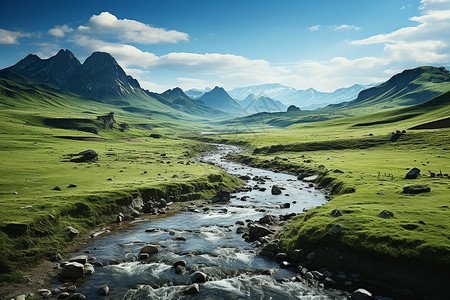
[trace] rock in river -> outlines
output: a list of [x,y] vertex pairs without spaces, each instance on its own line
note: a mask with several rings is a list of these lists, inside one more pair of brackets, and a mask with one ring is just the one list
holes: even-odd
[[355,291],[351,294],[351,300],[366,300],[373,299],[372,293],[364,289],[359,289]]
[[64,265],[60,274],[61,277],[70,278],[78,278],[83,277],[85,273],[84,266],[85,265],[75,262],[70,262]]
[[257,240],[258,239],[264,236],[266,236],[274,233],[273,231],[266,227],[256,224],[252,224],[249,228],[249,237],[251,241]]
[[159,247],[156,245],[150,244],[146,244],[140,251],[140,253],[146,253],[150,255],[153,254],[157,253],[159,251]]
[[188,295],[195,294],[199,293],[199,285],[195,283],[196,284],[193,284],[187,287],[183,290],[183,293]]
[[274,195],[278,195],[282,193],[281,189],[276,185],[274,185],[273,187],[272,185],[271,193]]
[[200,271],[196,271],[192,276],[192,278],[193,282],[198,283],[205,283],[207,280],[207,275],[204,273]]

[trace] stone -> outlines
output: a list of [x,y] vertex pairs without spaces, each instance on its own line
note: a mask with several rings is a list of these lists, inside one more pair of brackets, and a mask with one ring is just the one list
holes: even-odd
[[138,258],[140,260],[145,260],[149,258],[151,256],[147,253],[139,253]]
[[192,276],[192,278],[193,282],[198,283],[205,283],[207,280],[207,275],[204,273],[200,271],[196,271]]
[[276,185],[273,185],[271,191],[272,195],[280,195],[282,192],[280,188]]
[[378,214],[378,217],[386,219],[393,218],[394,216],[395,215],[391,212],[387,210],[384,210]]
[[275,256],[276,261],[278,262],[287,261],[288,259],[288,255],[285,253],[277,253]]
[[106,285],[99,287],[96,291],[99,295],[104,296],[106,296],[109,292],[109,287]]
[[62,190],[61,187],[57,186],[56,186],[51,190],[60,191]]
[[69,188],[74,188],[78,186],[75,184],[70,184],[66,187]]
[[405,176],[405,179],[415,179],[419,178],[420,174],[420,169],[416,168],[411,169]]
[[75,262],[70,262],[66,264],[65,264],[62,269],[59,275],[62,277],[69,278],[79,278],[83,277],[85,273],[84,266],[83,264]]
[[159,247],[157,245],[147,244],[140,250],[140,253],[146,253],[150,255],[154,254],[159,252]]
[[108,265],[118,265],[121,263],[119,261],[115,259],[112,259],[108,261]]
[[71,285],[67,287],[66,287],[65,291],[71,293],[75,293],[77,291],[77,287],[75,285]]
[[314,275],[310,272],[308,272],[305,274],[305,278],[309,280],[310,280],[314,279]]
[[85,270],[85,274],[88,275],[92,275],[95,271],[94,266],[92,264],[88,263],[87,262],[84,266]]
[[252,241],[258,240],[260,238],[274,233],[273,231],[268,228],[261,225],[256,224],[252,224],[249,228],[249,239]]
[[76,157],[69,160],[72,162],[76,162],[80,163],[85,162],[92,162],[97,161],[99,157],[96,151],[92,149],[90,149],[78,153],[76,154],[70,154],[71,157]]
[[248,228],[244,226],[240,226],[236,229],[236,233],[239,234],[244,233],[248,231]]
[[184,294],[190,295],[199,293],[199,286],[196,282],[195,284],[193,284],[185,288],[183,291]]
[[290,203],[282,203],[281,205],[280,203],[280,208],[285,209],[286,208],[290,208]]
[[175,273],[178,274],[183,273],[186,269],[186,268],[180,265],[178,265],[175,269]]
[[303,178],[303,181],[308,182],[313,182],[317,180],[318,179],[318,175],[314,175],[307,177]]
[[80,293],[75,293],[71,295],[71,297],[70,295],[68,299],[71,300],[85,300],[86,298],[87,297]]
[[304,178],[312,176],[311,174],[307,173],[300,173],[297,175],[297,179],[299,180],[303,180]]
[[331,234],[339,233],[343,231],[344,229],[344,227],[340,224],[336,223],[338,224],[334,224],[330,229],[328,233]]
[[63,260],[63,258],[61,254],[59,253],[58,253],[50,260],[53,262],[59,262]]
[[368,291],[364,289],[358,289],[352,293],[351,296],[351,300],[366,300],[373,299],[373,294]]
[[278,249],[278,243],[276,242],[271,242],[267,244],[262,248],[263,251],[276,252]]
[[332,287],[337,285],[337,283],[332,279],[328,277],[326,277],[323,281],[323,282],[326,287]]
[[431,190],[429,186],[423,185],[414,185],[410,186],[407,186],[403,188],[403,193],[408,194],[416,194],[430,192]]
[[287,261],[284,261],[280,262],[280,268],[285,269],[290,267],[291,265],[291,263]]
[[41,297],[46,298],[50,298],[52,296],[52,292],[50,290],[46,289],[40,289],[37,291],[37,295],[38,293]]
[[316,254],[315,252],[311,252],[305,257],[309,260],[313,260]]
[[337,209],[335,209],[331,212],[331,216],[335,217],[339,217],[343,215],[342,214],[339,209],[335,208]]
[[332,273],[328,271],[324,271],[323,274],[324,277],[331,277],[332,275]]
[[185,260],[182,260],[175,262],[173,266],[174,268],[178,268],[176,267],[179,266],[186,267],[187,263]]
[[294,249],[290,255],[291,260],[296,263],[298,263],[304,260],[305,256],[303,249]]
[[345,172],[339,169],[336,169],[332,171],[335,173],[339,173],[343,174]]
[[86,264],[88,260],[88,256],[86,255],[77,255],[79,256],[75,256],[70,259],[69,258],[69,262],[76,262],[84,265],[85,264]]
[[226,202],[230,201],[231,197],[231,193],[229,191],[223,190],[221,190],[216,193],[216,194],[212,199],[212,201],[213,203],[218,202]]
[[69,298],[70,294],[67,292],[63,292],[59,294],[57,298],[58,299],[65,299]]
[[318,271],[311,271],[311,272],[315,278],[319,280],[323,278],[323,274]]
[[275,220],[275,216],[268,214],[265,215],[258,220],[258,223],[262,224],[266,224],[271,223]]

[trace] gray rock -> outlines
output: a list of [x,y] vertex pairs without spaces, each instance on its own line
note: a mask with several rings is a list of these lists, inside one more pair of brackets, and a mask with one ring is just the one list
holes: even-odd
[[248,231],[248,228],[244,226],[240,226],[236,229],[236,233],[239,234],[244,233]]
[[280,195],[282,192],[280,188],[276,185],[273,185],[271,191],[272,195]]
[[331,212],[331,216],[335,217],[339,217],[343,215],[342,214],[339,209],[335,208],[337,209],[335,209]]
[[269,243],[262,248],[263,252],[264,251],[276,252],[278,249],[278,243],[276,242],[271,242]]
[[285,208],[290,208],[290,203],[282,203],[281,205],[280,203],[280,208],[284,209]]
[[62,269],[60,273],[61,278],[62,277],[69,278],[79,278],[83,277],[85,273],[84,266],[85,265],[75,262],[70,262],[66,264],[65,264]]
[[275,216],[268,214],[265,215],[258,220],[258,223],[263,224],[267,224],[271,223],[275,220]]
[[149,258],[151,256],[147,253],[139,253],[138,258],[140,260],[145,260]]
[[106,296],[109,292],[109,287],[106,285],[99,287],[96,291],[99,295],[104,296]]
[[65,299],[69,298],[70,294],[67,292],[63,292],[59,294],[57,298],[58,299]]
[[87,297],[80,293],[75,293],[71,295],[71,297],[70,295],[68,299],[71,300],[85,300],[86,298]]
[[318,179],[318,175],[314,175],[307,177],[303,178],[303,181],[308,182],[313,182],[317,180]]
[[405,179],[417,179],[420,175],[420,169],[416,168],[411,169],[407,174],[406,173]]
[[335,173],[341,173],[341,174],[345,172],[339,169],[336,169],[332,171]]
[[185,260],[181,260],[176,262],[175,262],[173,266],[175,268],[177,268],[179,266],[186,267],[187,263]]
[[342,232],[344,229],[344,227],[340,224],[336,223],[338,224],[334,224],[330,229],[328,233],[330,234],[334,234]]
[[318,271],[311,271],[312,275],[317,279],[319,280],[323,278],[323,274]]
[[430,192],[431,190],[429,186],[423,185],[414,185],[410,186],[407,186],[403,188],[403,193],[408,194],[416,194]]
[[314,279],[314,275],[310,272],[308,272],[305,274],[305,278],[309,280],[310,280]]
[[184,294],[190,295],[199,293],[199,286],[196,282],[195,284],[193,284],[185,288],[183,291]]
[[40,289],[37,291],[37,295],[38,293],[41,297],[46,298],[50,298],[52,296],[52,292],[50,290],[46,289]]
[[75,293],[77,291],[77,287],[75,285],[71,285],[67,287],[66,287],[65,291],[71,293]]
[[303,249],[294,249],[290,255],[291,260],[296,263],[298,263],[304,260],[305,256]]
[[178,265],[175,269],[175,273],[178,274],[184,273],[186,269],[186,268],[180,265]]
[[108,261],[108,265],[118,265],[121,263],[119,261],[115,259],[112,259]]
[[51,190],[60,191],[62,190],[61,187],[57,186],[56,186]]
[[159,252],[159,247],[156,245],[150,244],[146,244],[140,251],[140,253],[146,253],[150,255],[154,254]]
[[368,291],[364,289],[358,289],[352,293],[351,296],[351,300],[368,300],[373,299],[373,294]]
[[86,275],[90,275],[94,273],[95,271],[95,270],[93,265],[89,263],[87,263],[84,265],[85,273]]
[[328,277],[326,277],[323,282],[326,287],[332,287],[337,285],[337,283],[332,279]]
[[393,216],[395,215],[391,212],[387,210],[384,210],[378,214],[378,217],[387,219],[395,217]]
[[324,271],[323,274],[324,277],[331,277],[332,275],[332,273],[328,271]]
[[26,300],[26,295],[24,294],[18,296],[17,295],[16,300]]
[[67,226],[66,228],[69,232],[70,234],[76,236],[74,235],[79,235],[79,231],[73,227],[71,226]]
[[254,241],[259,239],[260,238],[274,233],[273,231],[268,228],[261,225],[256,224],[252,224],[249,228],[249,237],[250,241]]
[[298,173],[297,179],[299,180],[303,180],[304,178],[312,176],[311,174],[305,173],[300,173],[299,175]]
[[77,255],[79,256],[75,256],[70,259],[69,258],[69,262],[76,262],[84,265],[85,264],[86,264],[88,260],[88,256],[86,255]]
[[199,270],[192,275],[192,279],[194,283],[205,283],[207,280],[207,275]]
[[288,259],[288,255],[285,253],[277,253],[275,256],[276,261],[278,262],[287,261]]
[[316,254],[315,252],[311,252],[305,257],[309,260],[313,260]]

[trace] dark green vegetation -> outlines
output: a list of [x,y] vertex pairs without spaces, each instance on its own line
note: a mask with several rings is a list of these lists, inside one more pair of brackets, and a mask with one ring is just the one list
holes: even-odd
[[[0,186],[0,281],[16,280],[21,277],[17,271],[44,258],[50,258],[76,241],[78,237],[70,234],[66,227],[71,226],[79,230],[82,237],[99,225],[114,221],[122,206],[129,205],[134,198],[139,197],[145,200],[172,197],[177,201],[209,199],[220,189],[229,189],[240,183],[216,167],[206,164],[196,163],[190,159],[201,151],[206,150],[207,146],[192,139],[198,135],[194,129],[198,128],[197,120],[191,117],[192,123],[176,124],[169,112],[153,111],[138,108],[128,111],[122,107],[91,100],[8,71],[0,71],[0,147],[2,178]],[[71,162],[67,155],[87,150],[92,148],[100,155],[98,161],[81,163]],[[110,111],[114,112],[115,123],[108,123],[103,116]],[[52,189],[58,185],[62,191]]]
[[[280,244],[288,251],[298,248],[317,251],[317,264],[364,273],[394,281],[407,273],[415,280],[403,280],[409,284],[428,283],[427,279],[416,274],[421,267],[426,272],[439,274],[450,267],[450,214],[448,210],[449,176],[432,176],[429,172],[448,174],[450,135],[448,127],[450,111],[450,82],[448,72],[439,68],[423,67],[405,71],[380,86],[362,92],[356,100],[313,111],[291,111],[283,113],[263,113],[219,123],[230,115],[220,110],[236,113],[238,106],[228,99],[225,91],[217,88],[199,100],[191,100],[178,88],[158,94],[143,90],[135,80],[125,74],[112,57],[104,53],[94,55],[82,65],[66,50],[53,57],[45,61],[31,55],[17,64],[17,70],[33,79],[6,70],[0,71],[0,147],[2,178],[0,185],[0,280],[15,280],[20,277],[16,270],[64,250],[78,238],[69,234],[67,226],[76,227],[83,236],[98,225],[113,221],[120,209],[139,197],[145,200],[171,196],[178,201],[212,198],[218,189],[228,189],[240,183],[214,166],[194,162],[191,158],[208,147],[203,141],[229,142],[248,146],[252,151],[234,158],[250,165],[296,173],[304,172],[319,175],[315,184],[331,191],[332,201],[298,218],[280,234]],[[69,155],[93,148],[99,155],[99,161],[79,163],[71,162]],[[431,192],[416,194],[404,194],[403,187],[414,184],[428,185]],[[419,179],[405,180],[405,175],[413,166],[422,169]],[[74,76],[87,71],[97,72],[95,78],[75,80]],[[90,81],[94,84],[96,93],[90,94],[84,89]],[[378,216],[384,209],[394,214],[389,219]],[[337,233],[329,230],[337,223],[345,229]],[[334,217],[329,214],[337,207],[343,216]],[[116,123],[104,117],[111,111]],[[403,273],[388,278],[385,273]],[[210,130],[209,136],[198,134]],[[374,256],[380,263],[373,264]]]
[[[222,134],[215,137],[232,142],[245,142],[254,149],[250,154],[234,157],[245,163],[255,166],[287,171],[296,174],[305,172],[320,175],[314,184],[330,191],[333,199],[321,207],[311,210],[291,223],[279,236],[281,246],[288,252],[298,248],[317,252],[317,258],[314,263],[319,267],[326,266],[369,275],[396,285],[428,293],[444,290],[450,265],[450,238],[448,225],[450,221],[449,199],[450,183],[448,175],[438,176],[449,173],[450,132],[448,128],[435,130],[434,120],[441,120],[450,114],[450,93],[448,92],[421,104],[365,116],[338,119],[325,122],[290,126],[282,130],[274,130],[253,134],[244,133]],[[426,185],[432,190],[428,193],[412,194],[403,194],[403,188],[410,185]],[[421,170],[419,179],[404,179],[407,172],[415,166]],[[383,218],[378,215],[385,210],[392,212],[393,218]],[[343,232],[335,232],[331,229],[337,223],[344,227]],[[330,213],[335,209],[339,209],[343,215],[335,218]],[[425,124],[429,130],[407,130]]]

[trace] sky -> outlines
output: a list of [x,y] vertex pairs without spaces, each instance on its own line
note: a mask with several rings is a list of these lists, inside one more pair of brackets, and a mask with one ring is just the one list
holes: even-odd
[[109,52],[128,73],[138,79],[142,87],[158,93],[177,86],[185,89],[221,86],[228,90],[257,84],[278,83],[298,89],[314,88],[327,93],[354,84],[368,84],[384,81],[405,69],[426,65],[450,67],[450,0],[301,0],[255,1],[243,0],[203,1],[199,0],[95,1],[46,1],[2,0],[0,4],[0,68],[11,66],[30,53],[36,54],[43,59],[50,57],[62,49],[70,49],[82,63],[94,51]]

